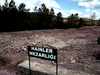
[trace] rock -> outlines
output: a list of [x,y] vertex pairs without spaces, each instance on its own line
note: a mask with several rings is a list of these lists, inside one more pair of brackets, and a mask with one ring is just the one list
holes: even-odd
[[30,42],[30,44],[35,45],[37,44],[34,42]]
[[81,59],[80,58],[79,63],[82,63],[83,65],[83,60]]
[[55,65],[56,65],[56,62],[55,61],[51,61],[52,64]]
[[48,47],[45,45],[43,45],[43,47]]
[[35,35],[35,37],[38,37],[40,35]]
[[77,57],[76,60],[76,62],[82,63],[83,65],[83,60]]
[[69,63],[74,64],[76,63],[75,59],[69,59],[72,61]]
[[61,62],[60,62],[61,65],[65,63]]
[[25,48],[22,50],[26,51],[28,49]]

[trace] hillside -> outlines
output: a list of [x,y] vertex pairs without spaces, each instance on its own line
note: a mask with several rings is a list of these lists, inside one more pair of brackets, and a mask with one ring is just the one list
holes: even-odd
[[[78,19],[82,18],[84,21],[88,21],[88,23],[86,23],[91,25],[91,19],[87,18],[79,17]],[[97,25],[98,20],[92,20],[94,21],[94,25]],[[63,21],[64,22],[68,21],[68,19],[66,18],[64,18]]]

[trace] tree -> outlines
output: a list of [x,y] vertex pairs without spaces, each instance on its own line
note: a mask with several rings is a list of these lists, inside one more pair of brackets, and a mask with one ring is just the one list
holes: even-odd
[[37,6],[34,7],[36,8],[32,9],[36,12],[38,11],[37,8]]
[[42,13],[46,13],[46,9],[47,9],[44,3],[41,5],[41,7]]
[[42,13],[42,11],[40,7],[38,10],[39,13]]
[[[18,9],[16,7],[14,0],[11,0],[9,4],[9,11],[11,16],[12,15],[12,17],[15,16],[15,19],[17,16],[15,16],[15,15],[17,15],[18,12]],[[14,15],[13,14],[14,14]]]
[[21,3],[18,8],[19,10],[19,12],[29,12],[31,10],[29,9],[25,9],[25,4],[23,3]]
[[60,20],[62,17],[62,13],[60,11],[57,15],[57,19]]
[[3,17],[4,19],[2,7],[0,4],[0,24],[1,22],[0,26],[0,30],[1,32],[3,28],[2,23],[3,25]]
[[68,23],[67,21],[68,27],[76,27],[76,24],[78,20],[78,13],[74,14],[70,14],[72,15],[68,16]]
[[99,27],[100,25],[100,17],[97,23],[98,25]]
[[5,2],[3,6],[3,7],[8,8],[9,7],[8,2],[9,1],[5,0]]
[[63,28],[63,22],[62,13],[60,12],[57,13],[56,21],[55,28]]
[[10,0],[12,1],[9,3],[9,8],[12,9],[16,9],[16,6],[14,0]]
[[55,12],[54,14],[54,10],[55,9],[51,8],[49,14],[53,16],[54,16]]
[[47,7],[45,13],[47,15],[49,15],[49,9]]
[[40,5],[42,6],[41,7],[37,9],[37,7],[36,5],[34,9],[32,9],[36,12],[33,12],[34,16],[34,18],[33,16],[34,20],[33,23],[34,21],[34,26],[37,26],[38,28],[41,27],[40,29],[46,29],[54,26],[52,26],[53,22],[52,22],[54,15],[54,9],[52,7],[49,11],[49,8],[46,7],[44,3]]
[[48,19],[49,23],[49,27],[52,28],[53,28],[55,22],[54,19],[55,13],[53,8],[51,8],[49,12],[49,21]]
[[78,18],[78,13],[74,14],[72,14],[67,18],[72,21],[74,20],[77,20]]
[[3,9],[1,5],[0,6],[0,12],[4,10]]
[[85,26],[85,22],[86,23],[81,17],[79,20],[79,22],[78,26],[75,27],[80,27]]
[[96,17],[95,13],[94,13],[91,15],[90,16],[92,26],[94,24],[94,20]]
[[77,20],[78,18],[78,14],[77,12],[74,16]]
[[38,16],[38,22],[39,20],[38,26],[39,24],[42,29],[47,29],[49,27],[49,23],[48,23],[50,19],[49,14],[49,9],[45,6],[44,2],[42,5],[41,3],[41,8],[38,9],[38,14],[37,12]]
[[5,0],[5,2],[3,6],[3,11],[8,12],[9,10],[9,4],[7,0]]
[[23,3],[21,3],[18,8],[19,8],[19,11],[24,11],[25,9],[25,4]]

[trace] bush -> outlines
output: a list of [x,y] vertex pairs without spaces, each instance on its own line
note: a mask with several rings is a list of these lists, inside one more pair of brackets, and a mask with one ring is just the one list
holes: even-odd
[[97,42],[100,46],[100,34],[97,40]]

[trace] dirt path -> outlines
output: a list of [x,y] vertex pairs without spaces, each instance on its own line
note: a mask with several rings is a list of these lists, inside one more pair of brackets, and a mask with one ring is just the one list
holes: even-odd
[[[0,33],[0,63],[3,63],[1,64],[0,65],[0,74],[6,73],[8,75],[16,75],[17,65],[22,62],[26,59],[28,59],[27,46],[36,46],[43,47],[54,48],[58,49],[58,66],[73,70],[80,71],[92,74],[99,75],[100,73],[100,62],[98,58],[96,57],[100,57],[100,45],[97,44],[97,38],[100,34],[100,26],[84,26],[86,27],[76,28],[67,29],[63,29],[57,30],[59,29],[54,30],[34,31],[29,31],[6,33]],[[30,59],[39,63],[44,63],[50,65],[54,65],[54,63],[50,61],[34,58],[32,58]],[[5,71],[2,71],[3,70]]]

